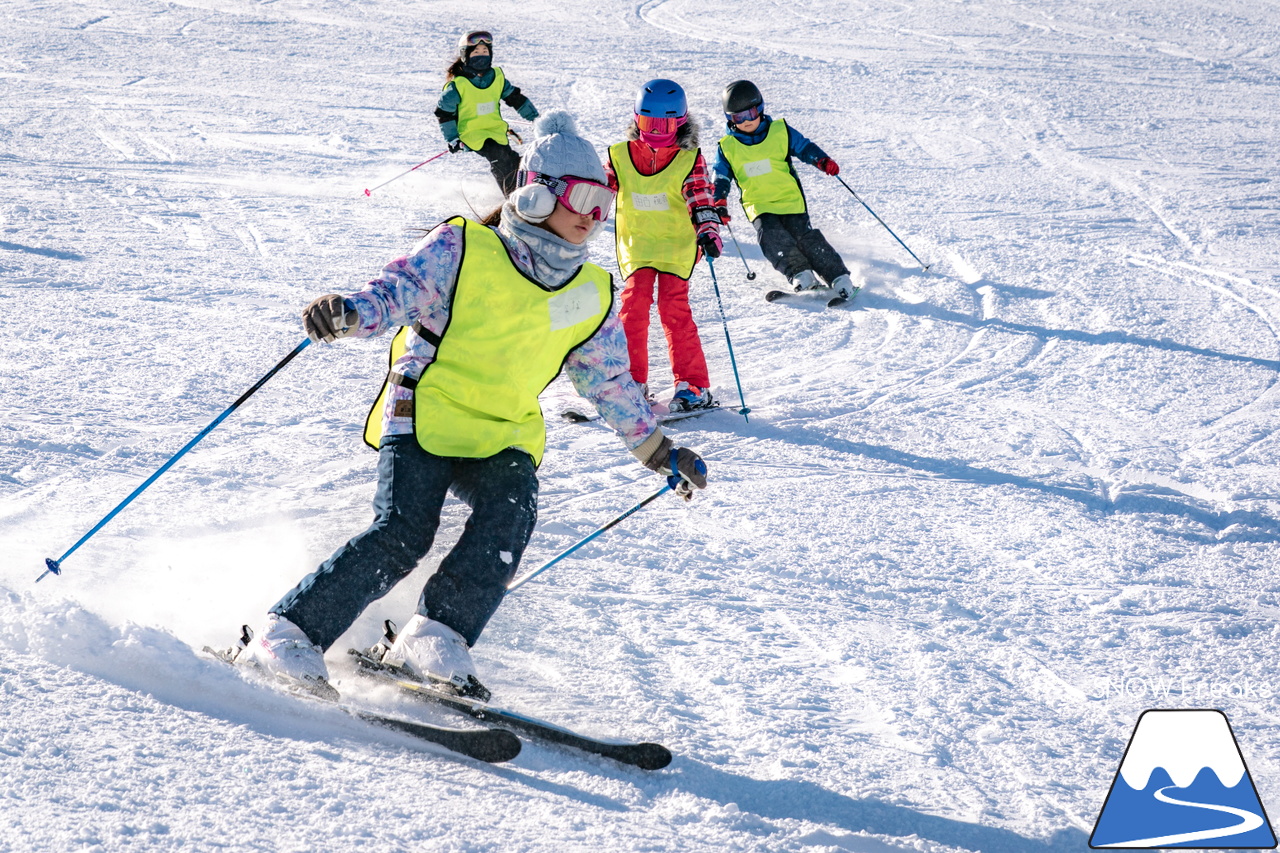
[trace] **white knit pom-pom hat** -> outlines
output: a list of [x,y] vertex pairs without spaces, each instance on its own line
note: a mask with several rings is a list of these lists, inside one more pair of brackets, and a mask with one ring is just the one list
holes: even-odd
[[575,120],[567,111],[553,111],[542,116],[534,123],[533,140],[524,152],[521,161],[521,169],[537,172],[555,177],[571,176],[603,183],[607,181],[601,159],[590,142],[579,135]]
[[[540,117],[534,124],[534,138],[523,153],[520,165],[522,171],[536,172],[553,177],[574,177],[606,184],[607,179],[601,160],[590,142],[578,135],[576,122],[568,112],[554,111]],[[519,216],[529,222],[541,223],[555,210],[556,198],[548,187],[533,182],[517,188],[511,195],[510,201]]]

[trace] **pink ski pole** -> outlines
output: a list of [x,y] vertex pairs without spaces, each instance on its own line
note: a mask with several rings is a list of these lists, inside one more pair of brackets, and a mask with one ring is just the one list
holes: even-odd
[[372,188],[368,188],[364,189],[364,194],[369,197],[372,192],[412,172],[449,152],[446,148],[445,150],[386,181]]

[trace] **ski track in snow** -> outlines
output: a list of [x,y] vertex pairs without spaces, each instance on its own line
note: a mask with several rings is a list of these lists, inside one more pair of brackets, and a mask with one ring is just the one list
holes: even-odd
[[[466,11],[394,0],[119,0],[101,8],[53,0],[5,6],[0,135],[0,307],[6,381],[0,389],[0,698],[0,849],[698,850],[1019,853],[1082,850],[1139,713],[1149,707],[1218,707],[1228,712],[1264,804],[1277,802],[1280,494],[1277,132],[1280,14],[1258,3],[1128,0],[1112,4],[783,0],[472,4]],[[369,188],[443,148],[431,109],[461,27],[494,29],[502,67],[542,110],[569,108],[600,151],[619,137],[638,84],[661,75],[684,83],[709,157],[720,131],[719,91],[743,76],[760,83],[769,107],[831,153],[848,183],[931,268],[922,269],[839,184],[798,165],[814,220],[868,286],[844,309],[763,303],[777,283],[735,201],[732,231],[758,280],[748,283],[733,245],[716,268],[751,419],[743,420],[708,272],[697,270],[691,296],[722,410],[667,429],[708,458],[713,484],[692,502],[658,501],[522,589],[497,614],[474,654],[502,704],[596,734],[664,741],[677,755],[670,769],[649,775],[532,744],[509,766],[480,766],[252,685],[193,650],[226,642],[368,520],[375,464],[359,433],[385,363],[385,340],[310,348],[76,554],[61,577],[30,585],[40,571],[301,340],[297,311],[319,293],[357,289],[428,227],[457,212],[487,212],[500,198],[478,157],[446,157],[365,197]],[[657,487],[604,426],[551,420],[537,531],[522,566],[533,569]],[[433,555],[340,639],[329,660],[343,685],[342,648],[374,641],[384,617],[403,622],[466,515],[450,500]],[[442,712],[376,693],[376,706],[442,723]],[[652,382],[671,379],[657,318],[651,328]],[[611,228],[593,258],[612,268]]]

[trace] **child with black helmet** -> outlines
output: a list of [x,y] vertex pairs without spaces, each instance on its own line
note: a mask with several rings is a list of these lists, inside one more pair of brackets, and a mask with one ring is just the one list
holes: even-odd
[[538,111],[522,92],[507,80],[501,68],[493,65],[493,38],[491,32],[480,30],[466,33],[459,40],[456,58],[447,70],[446,80],[435,111],[450,151],[455,153],[466,150],[476,151],[489,161],[491,171],[506,196],[515,188],[519,157],[508,144],[508,126],[501,116],[499,100],[514,108],[522,118],[532,121],[538,117]]
[[[733,181],[739,185],[742,206],[757,233],[762,252],[772,265],[786,277],[796,291],[822,287],[824,280],[838,298],[848,299],[858,292],[841,257],[810,222],[806,200],[792,161],[793,156],[833,176],[839,173],[839,166],[820,148],[781,119],[774,120],[764,112],[763,96],[751,81],[739,80],[728,85],[721,96],[728,132],[719,142],[714,166],[716,203],[724,206]],[[721,215],[727,221],[727,211]]]

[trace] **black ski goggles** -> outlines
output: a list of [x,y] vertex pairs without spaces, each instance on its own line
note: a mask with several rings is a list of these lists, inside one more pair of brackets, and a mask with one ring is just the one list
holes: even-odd
[[727,118],[730,123],[734,125],[741,124],[759,118],[763,115],[763,104],[760,104],[743,111],[727,114]]

